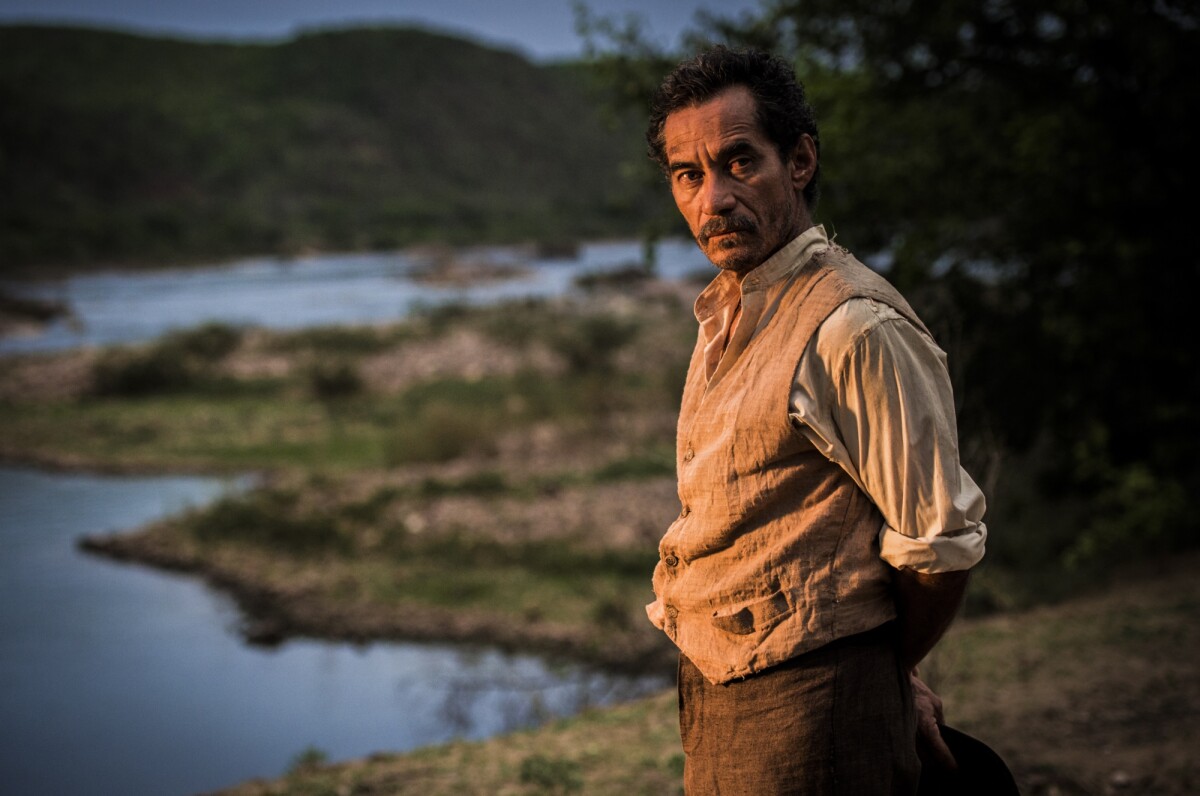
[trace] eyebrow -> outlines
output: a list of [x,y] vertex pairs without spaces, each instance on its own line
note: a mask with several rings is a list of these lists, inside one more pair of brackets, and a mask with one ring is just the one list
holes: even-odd
[[[749,153],[757,154],[760,150],[746,138],[739,138],[732,141],[717,152],[716,159],[720,163],[738,155]],[[675,161],[668,164],[669,173],[673,173],[698,168],[697,164],[691,161]]]

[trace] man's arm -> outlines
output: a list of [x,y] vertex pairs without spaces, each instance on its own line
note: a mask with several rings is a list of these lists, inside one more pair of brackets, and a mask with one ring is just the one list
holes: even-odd
[[906,567],[895,570],[894,578],[900,637],[900,661],[910,673],[918,730],[918,751],[923,760],[931,757],[943,767],[954,770],[958,766],[952,753],[941,737],[940,726],[944,719],[941,699],[918,678],[916,668],[947,630],[961,605],[969,576],[969,570],[927,574]]
[[960,608],[970,570],[983,556],[987,531],[982,519],[986,504],[983,493],[960,465],[953,396],[944,353],[920,330],[891,309],[866,299],[852,299],[833,312],[819,330],[808,354],[801,360],[792,397],[794,416],[816,447],[845,468],[881,511],[885,525],[880,535],[881,557],[893,568],[900,640],[899,657],[911,675],[918,726],[918,747],[923,760],[934,759],[953,769],[954,759],[940,736],[942,701],[916,677],[915,668],[942,636]]
[[894,571],[895,594],[900,634],[900,661],[910,671],[929,653],[951,624],[962,602],[969,576],[968,570],[929,574],[904,567]]

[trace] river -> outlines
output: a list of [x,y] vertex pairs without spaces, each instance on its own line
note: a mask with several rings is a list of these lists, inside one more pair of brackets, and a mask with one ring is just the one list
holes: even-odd
[[238,614],[233,602],[191,578],[93,557],[76,550],[80,535],[130,528],[209,500],[239,483],[192,477],[115,477],[0,468],[0,727],[0,792],[65,796],[170,796],[208,791],[253,778],[279,776],[305,750],[318,750],[332,760],[360,757],[376,751],[400,751],[457,738],[478,739],[597,705],[646,694],[669,685],[660,679],[619,677],[571,664],[553,664],[538,657],[447,645],[385,644],[355,645],[301,640],[270,648],[248,646],[236,633]]
[[[303,752],[317,750],[331,761],[399,751],[458,738],[479,739],[594,706],[643,695],[670,685],[658,678],[623,678],[587,668],[488,649],[447,645],[387,644],[354,645],[297,639],[270,649],[246,645],[236,631],[239,615],[232,601],[188,577],[89,556],[75,547],[82,535],[128,529],[208,501],[241,483],[194,477],[117,477],[0,468],[0,792],[68,796],[185,796],[255,778],[280,776]],[[212,322],[287,328],[397,320],[419,307],[454,302],[476,303],[571,292],[577,276],[625,267],[642,257],[639,243],[588,244],[575,257],[521,260],[522,276],[468,287],[436,286],[413,280],[414,259],[400,253],[247,260],[213,267],[83,275],[58,280],[4,285],[10,292],[64,302],[73,315],[34,334],[0,339],[0,355],[154,339],[168,330]],[[657,272],[668,278],[710,267],[692,242],[666,240],[656,248]],[[492,262],[516,261],[519,250],[490,249],[486,254]]]
[[[461,259],[520,269],[516,276],[462,285],[432,283],[413,278],[423,263],[421,257],[408,252],[326,255],[292,259],[272,258],[249,259],[218,265],[136,272],[105,272],[38,281],[0,281],[0,289],[12,295],[60,303],[72,312],[35,333],[0,337],[0,354],[60,350],[79,346],[137,342],[152,339],[170,330],[212,322],[280,329],[293,329],[323,325],[376,323],[402,319],[416,309],[450,303],[478,304],[508,299],[557,296],[572,292],[576,276],[616,270],[642,261],[642,245],[634,240],[585,244],[572,256],[538,257],[520,248],[490,247],[460,252]],[[655,273],[667,279],[714,270],[693,241],[669,238],[654,246]]]

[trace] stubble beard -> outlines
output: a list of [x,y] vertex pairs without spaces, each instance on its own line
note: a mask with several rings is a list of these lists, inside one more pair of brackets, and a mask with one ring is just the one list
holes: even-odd
[[740,247],[738,241],[726,239],[714,244],[705,250],[706,257],[719,269],[739,274],[745,274],[757,267],[765,259],[757,249],[745,250]]
[[[753,269],[762,262],[760,247],[753,245],[754,239],[759,238],[759,226],[751,219],[745,216],[736,215],[709,220],[695,235],[696,242],[707,258],[718,268],[736,273],[743,274]],[[721,237],[714,241],[710,238],[726,233],[735,233],[734,235]]]
[[[696,242],[707,258],[717,267],[743,276],[759,266],[801,232],[799,221],[784,225],[783,220],[794,214],[789,207],[776,207],[776,212],[766,219],[768,233],[777,233],[777,240],[770,241],[765,238],[762,225],[747,216],[737,215],[713,219],[703,225],[695,236]],[[711,237],[731,231],[737,234],[712,241]]]

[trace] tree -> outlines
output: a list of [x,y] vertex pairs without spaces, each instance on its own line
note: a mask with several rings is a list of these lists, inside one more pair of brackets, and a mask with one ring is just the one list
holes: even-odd
[[1062,553],[1077,560],[1136,545],[1194,544],[1196,523],[1183,498],[1200,489],[1200,470],[1191,449],[1200,434],[1195,403],[1200,394],[1200,372],[1182,324],[1194,300],[1186,288],[1200,276],[1190,224],[1192,189],[1199,177],[1190,119],[1200,102],[1200,19],[1195,4],[1178,0],[983,0],[782,0],[743,20],[701,20],[689,45],[713,41],[770,48],[793,59],[813,98],[822,127],[823,197],[816,215],[853,248],[890,264],[889,276],[918,303],[955,362],[964,441],[969,449],[1035,458],[1042,487],[1055,498],[1089,497],[1083,532],[1064,540]]

